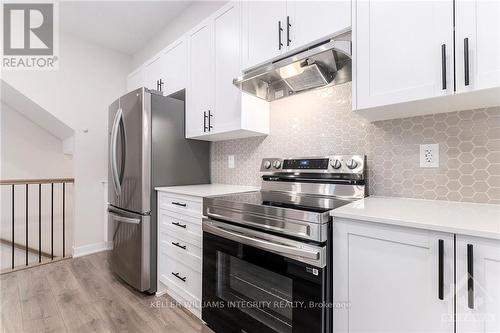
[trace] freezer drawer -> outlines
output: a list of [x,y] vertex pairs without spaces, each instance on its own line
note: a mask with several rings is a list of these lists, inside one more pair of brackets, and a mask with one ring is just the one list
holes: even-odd
[[110,208],[108,211],[108,221],[113,227],[113,248],[111,256],[111,263],[112,269],[116,274],[133,287],[141,291],[147,291],[150,287],[150,257],[151,253],[150,238],[150,216],[141,215],[123,212]]

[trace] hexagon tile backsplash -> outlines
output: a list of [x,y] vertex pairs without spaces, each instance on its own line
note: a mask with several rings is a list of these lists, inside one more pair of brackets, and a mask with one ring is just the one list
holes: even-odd
[[[212,143],[211,152],[211,168],[212,182],[251,185],[260,185],[259,166],[263,157],[308,156],[357,153],[367,155],[369,191],[370,195],[379,195],[500,204],[500,107],[439,114],[369,123],[351,110],[351,83],[309,92],[273,102],[271,106],[271,127],[269,136]],[[438,143],[440,156],[439,168],[419,168],[419,144]],[[236,165],[234,169],[228,169],[228,155],[235,155]]]

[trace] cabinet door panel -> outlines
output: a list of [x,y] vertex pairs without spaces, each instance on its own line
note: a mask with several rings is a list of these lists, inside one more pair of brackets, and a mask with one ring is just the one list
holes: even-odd
[[[396,1],[369,0],[355,2],[356,34],[352,37],[355,44],[355,60],[356,72],[355,85],[357,100],[357,108],[365,108],[433,97],[445,94],[453,93],[453,4],[452,0],[442,1]],[[445,57],[446,73],[446,89],[443,89],[442,77],[442,44],[446,47]]]
[[[286,45],[286,1],[251,1],[243,3],[245,10],[245,34],[246,48],[245,67],[250,67],[275,57],[285,51]],[[279,39],[280,33],[278,27],[278,22],[280,22],[283,29],[281,33],[281,40],[283,45],[280,50],[279,43]]]
[[189,87],[186,93],[188,103],[186,119],[186,133],[187,137],[202,135],[204,132],[204,112],[213,111],[212,105],[213,91],[213,56],[212,33],[212,27],[207,20],[206,24],[201,25],[188,36],[189,44],[189,58],[188,63]]
[[187,53],[186,42],[183,40],[175,44],[169,49],[166,52],[164,56],[165,70],[165,75],[164,94],[167,95],[180,90],[186,88],[187,70]]
[[[348,302],[349,307],[345,309],[334,309],[333,332],[453,332],[453,236],[449,234],[363,223],[336,221],[334,225],[334,285],[334,302]],[[439,252],[439,240],[443,240],[443,301],[438,296],[439,276],[438,272]]]
[[351,1],[346,0],[332,1],[304,1],[292,0],[287,2],[287,11],[290,18],[290,50],[317,40],[336,32],[351,27]]
[[239,3],[234,2],[221,13],[214,17],[214,43],[215,67],[214,71],[215,85],[214,115],[211,121],[213,128],[211,132],[215,133],[228,130],[238,129],[240,125],[241,113],[241,107],[240,92],[238,88],[232,84],[233,79],[240,75],[241,65],[240,40],[241,24],[240,7]]
[[[457,235],[456,246],[457,316],[457,332],[461,333],[478,332],[500,332],[500,241],[496,240],[490,240]],[[470,245],[472,252],[470,258],[472,265],[472,271],[473,291],[471,294],[471,302],[469,302],[468,283],[468,257],[467,246]]]
[[161,79],[165,83],[165,70],[163,55],[160,55],[154,59],[146,65],[145,72],[146,79],[145,86],[150,89],[159,90],[159,86],[157,85],[157,81]]
[[[500,86],[500,2],[491,0],[461,0],[456,2],[456,27],[457,91],[465,91],[495,87]],[[469,84],[466,86],[465,77],[465,68],[466,64],[464,54],[466,37],[468,40],[468,56]]]

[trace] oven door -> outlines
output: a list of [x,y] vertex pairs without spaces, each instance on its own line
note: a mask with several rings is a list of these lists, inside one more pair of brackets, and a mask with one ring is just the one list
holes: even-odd
[[325,332],[329,329],[330,307],[324,306],[328,304],[329,287],[327,285],[328,276],[326,266],[326,246],[317,246],[213,220],[205,219],[203,223],[203,286],[202,297],[203,303],[202,318],[212,330],[218,333],[233,332],[255,332],[306,333]]

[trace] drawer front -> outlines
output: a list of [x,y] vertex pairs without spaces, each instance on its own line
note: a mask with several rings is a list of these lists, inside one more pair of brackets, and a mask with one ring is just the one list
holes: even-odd
[[199,264],[201,267],[201,260],[202,252],[201,247],[196,245],[189,242],[184,239],[180,239],[172,236],[167,233],[169,232],[161,231],[160,240],[161,244],[165,246],[166,254],[183,262],[188,265],[188,262],[195,261],[195,264]]
[[185,212],[190,212],[202,215],[202,202],[201,198],[177,195],[168,193],[160,193],[159,200],[159,207],[162,209],[166,209],[171,211],[180,213]]
[[201,222],[201,218],[195,218],[188,216],[183,215],[165,210],[160,210],[159,215],[159,226],[160,230],[168,231],[168,233],[178,238],[183,239],[191,242],[190,239],[196,238],[197,240],[195,244],[201,244],[202,231]]
[[163,251],[161,255],[162,265],[162,271],[161,269],[162,280],[168,284],[170,283],[184,290],[191,295],[197,299],[201,299],[201,273],[194,270],[169,256]]

